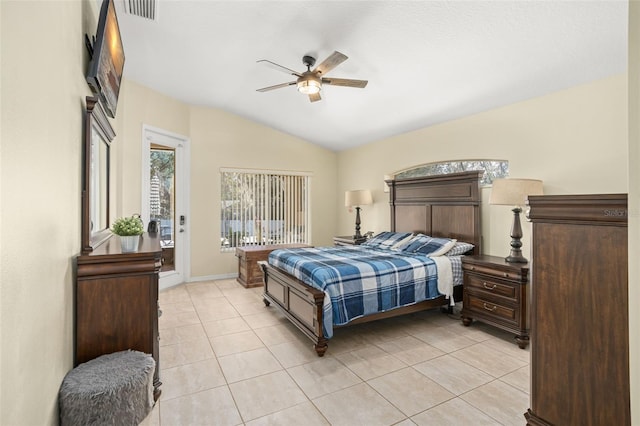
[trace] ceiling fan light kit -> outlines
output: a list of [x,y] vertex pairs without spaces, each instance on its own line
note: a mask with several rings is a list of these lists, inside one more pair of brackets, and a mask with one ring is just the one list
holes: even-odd
[[315,102],[321,100],[320,92],[323,84],[347,87],[364,88],[368,82],[367,80],[357,80],[337,78],[324,78],[323,76],[338,65],[349,58],[340,52],[335,51],[312,71],[311,68],[315,63],[316,59],[308,55],[303,56],[303,64],[307,67],[307,71],[299,73],[289,68],[280,65],[268,60],[261,60],[257,61],[299,78],[295,81],[257,89],[260,93],[288,86],[296,85],[299,92],[309,96],[310,102]]
[[303,76],[304,77],[300,77],[297,81],[297,85],[298,91],[306,95],[315,94],[320,92],[321,88],[321,80],[312,76]]

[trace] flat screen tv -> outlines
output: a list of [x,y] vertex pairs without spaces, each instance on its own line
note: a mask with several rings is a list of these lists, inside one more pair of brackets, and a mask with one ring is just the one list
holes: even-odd
[[115,9],[113,0],[103,0],[98,21],[98,26],[88,71],[86,79],[92,89],[99,97],[106,112],[110,117],[115,118],[120,87],[124,65],[125,57]]

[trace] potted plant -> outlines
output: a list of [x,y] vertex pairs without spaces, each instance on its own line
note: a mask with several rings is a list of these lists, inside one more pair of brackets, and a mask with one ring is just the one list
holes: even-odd
[[139,215],[134,215],[130,217],[124,217],[116,219],[113,224],[111,230],[116,235],[120,236],[122,252],[134,252],[138,250],[139,240],[144,231],[143,223]]

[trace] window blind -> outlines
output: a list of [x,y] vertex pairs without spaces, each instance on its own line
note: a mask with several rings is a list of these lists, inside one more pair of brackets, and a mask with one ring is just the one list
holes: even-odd
[[245,245],[285,244],[297,243],[310,244],[310,175],[303,173],[252,171],[246,171],[224,168],[221,172],[221,249],[223,250]]

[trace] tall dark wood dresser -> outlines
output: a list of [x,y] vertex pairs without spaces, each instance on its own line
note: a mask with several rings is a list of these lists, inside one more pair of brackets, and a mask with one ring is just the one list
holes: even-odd
[[627,194],[607,195],[529,196],[530,218],[533,222],[531,282],[531,371],[530,408],[525,415],[528,425],[609,425],[623,426],[631,424],[630,408],[628,301],[627,214]]
[[91,360],[101,355],[129,349],[151,354],[156,362],[156,368],[154,376],[154,398],[157,399],[160,393],[158,327],[158,283],[162,252],[158,235],[143,234],[141,238],[139,251],[131,253],[122,253],[119,237],[113,236],[90,253],[77,256],[76,323],[75,365]]

